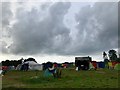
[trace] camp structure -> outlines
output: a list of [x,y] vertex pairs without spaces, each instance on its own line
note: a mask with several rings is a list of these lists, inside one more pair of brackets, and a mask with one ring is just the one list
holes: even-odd
[[112,63],[113,69],[117,63],[118,65],[118,62],[116,61],[111,61]]
[[97,67],[100,68],[105,68],[105,62],[97,62]]
[[92,65],[93,65],[94,69],[97,69],[97,65],[98,66],[96,61],[91,61]]
[[41,64],[39,64],[33,61],[27,61],[23,64],[28,64],[29,65],[29,69],[32,70],[43,70],[43,65]]
[[114,68],[116,70],[120,70],[120,63],[117,63]]
[[43,70],[45,70],[49,68],[52,68],[53,67],[53,63],[51,62],[46,62],[48,63],[43,63]]
[[17,65],[18,66],[14,69],[18,70],[21,70],[22,64],[21,64]]
[[2,74],[2,70],[0,70],[0,74]]
[[38,62],[30,61],[25,61],[27,62],[23,62],[23,63],[18,65],[16,68],[16,70],[27,70],[25,71],[30,70],[43,70],[43,65],[41,64],[36,63]]
[[89,62],[89,70],[94,69],[95,69],[95,68],[91,62]]
[[8,66],[8,70],[15,70],[15,66]]
[[88,70],[89,68],[89,62],[92,61],[92,58],[88,56],[89,57],[75,57],[75,65],[77,69],[75,70]]

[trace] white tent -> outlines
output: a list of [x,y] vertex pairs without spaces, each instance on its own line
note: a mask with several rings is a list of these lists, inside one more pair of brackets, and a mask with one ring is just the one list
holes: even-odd
[[43,70],[43,65],[39,64],[35,64],[37,65],[30,65],[29,68],[31,70]]
[[19,64],[16,68],[16,70],[20,70],[22,65],[23,64]]
[[0,74],[2,74],[2,70],[0,70]]
[[27,61],[23,63],[28,63],[29,65],[29,69],[32,70],[43,70],[43,65],[41,64],[39,64],[33,61]]

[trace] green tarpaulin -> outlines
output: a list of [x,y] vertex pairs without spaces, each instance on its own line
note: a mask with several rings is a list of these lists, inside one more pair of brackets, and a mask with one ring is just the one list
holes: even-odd
[[116,70],[120,70],[120,64],[116,64],[114,68]]

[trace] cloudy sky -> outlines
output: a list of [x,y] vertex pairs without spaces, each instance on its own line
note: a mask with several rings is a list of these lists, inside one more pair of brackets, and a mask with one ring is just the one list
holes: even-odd
[[102,60],[102,53],[103,51],[107,51],[111,49],[116,49],[117,51],[118,43],[118,3],[116,2],[51,2],[34,2],[31,1],[27,2],[1,2],[0,5],[2,8],[0,14],[2,18],[0,18],[1,23],[0,24],[0,46],[1,50],[0,55],[0,60],[13,59],[19,59],[22,57],[24,58],[33,57],[40,63],[48,61],[58,62],[73,61],[74,61],[75,56],[92,56],[93,60]]

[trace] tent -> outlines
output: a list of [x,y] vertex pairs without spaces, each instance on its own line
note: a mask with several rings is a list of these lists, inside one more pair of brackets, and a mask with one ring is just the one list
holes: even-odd
[[97,69],[97,62],[95,61],[91,61],[91,62],[95,69]]
[[57,64],[53,64],[56,69],[58,66]]
[[91,62],[89,64],[89,70],[94,69],[95,69],[95,68]]
[[2,70],[8,70],[8,66],[2,66]]
[[44,76],[47,77],[53,76],[54,75],[50,72],[49,71],[47,68],[44,72]]
[[120,70],[120,63],[119,63],[115,65],[114,69],[116,70]]
[[44,63],[43,66],[43,70],[45,70],[49,68],[49,67],[52,68],[53,67],[53,63],[51,62],[46,62],[48,63]]
[[112,66],[115,67],[115,65],[119,62],[113,61],[112,61]]
[[33,61],[27,61],[23,63],[26,64],[28,63],[30,71],[31,70],[43,70],[43,65],[37,63]]
[[97,62],[98,66],[98,68],[105,68],[105,63],[103,62]]
[[39,64],[35,64],[37,65],[30,65],[29,68],[31,70],[43,70],[43,65]]
[[[16,70],[27,70],[25,69],[34,70],[43,70],[43,65],[41,64],[39,64],[33,61],[25,61],[27,62],[23,62],[23,63],[18,65],[16,68]],[[27,66],[28,63],[28,68]]]
[[62,66],[63,68],[67,68],[68,65],[63,63]]
[[17,65],[16,70],[21,70],[22,64],[18,64],[20,65]]
[[2,74],[2,70],[0,70],[0,74]]
[[15,70],[15,67],[13,66],[8,66],[8,70]]

